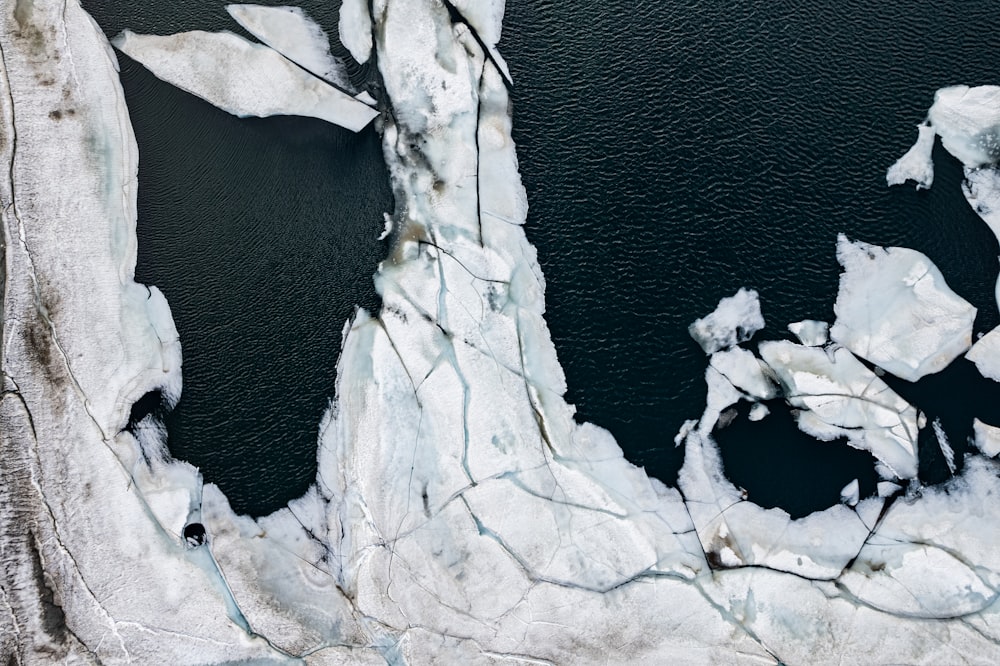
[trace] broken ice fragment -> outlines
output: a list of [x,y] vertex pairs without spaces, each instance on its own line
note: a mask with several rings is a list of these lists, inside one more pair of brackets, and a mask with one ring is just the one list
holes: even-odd
[[849,506],[854,506],[858,504],[860,497],[859,483],[858,479],[854,479],[841,490],[841,501]]
[[710,366],[726,377],[735,387],[754,399],[765,400],[776,397],[778,392],[767,366],[750,352],[741,348],[734,348],[714,353],[710,359]]
[[987,424],[976,418],[974,421],[974,438],[973,443],[982,453],[988,457],[996,457],[1000,452],[1000,428]]
[[139,35],[126,30],[113,40],[114,45],[127,55],[147,66],[154,75],[201,98],[234,115],[242,117],[251,116],[293,115],[315,117],[358,132],[378,114],[373,109],[297,66],[276,51],[266,46],[252,43],[232,33],[185,32],[169,36]]
[[340,40],[358,63],[363,64],[369,60],[373,46],[372,37],[372,24],[368,0],[342,0],[338,28]]
[[917,473],[917,433],[921,424],[916,409],[896,394],[880,379],[844,348],[838,348],[829,354],[823,349],[798,345],[787,341],[768,341],[760,344],[760,355],[778,377],[788,402],[800,411],[797,416],[798,425],[804,432],[827,442],[844,436],[852,447],[869,451],[899,478],[914,478]]
[[918,138],[915,144],[895,163],[887,170],[886,181],[889,186],[903,184],[908,180],[915,180],[917,189],[927,189],[932,186],[934,177],[934,169],[932,156],[935,134],[935,130],[925,122],[918,126]]
[[788,330],[794,334],[804,346],[823,346],[828,340],[828,332],[829,326],[826,322],[814,320],[805,320],[788,324]]
[[967,359],[973,362],[983,377],[996,381],[1000,381],[1000,327],[997,327],[978,340],[965,355]]
[[722,298],[713,313],[697,320],[689,326],[689,333],[708,354],[727,348],[748,340],[765,325],[761,312],[758,294],[755,290],[740,289],[734,296]]
[[346,89],[351,87],[345,67],[330,54],[329,39],[325,31],[299,7],[272,7],[248,4],[233,4],[226,7],[227,11],[241,26],[268,46],[315,75]]
[[837,257],[843,268],[838,295],[834,308],[837,318],[830,332],[833,340],[896,376],[912,381],[944,369],[952,360],[969,348],[976,308],[949,289],[937,267],[922,253],[907,248],[893,247],[886,248],[861,242],[851,242],[842,233],[838,238]]
[[762,420],[769,415],[770,411],[767,406],[762,403],[755,403],[751,408],[748,415],[748,419],[753,422],[757,422]]

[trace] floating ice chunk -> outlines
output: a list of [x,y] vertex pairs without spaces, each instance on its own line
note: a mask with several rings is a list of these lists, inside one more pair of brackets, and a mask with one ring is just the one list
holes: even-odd
[[838,236],[837,257],[843,268],[838,295],[834,308],[837,318],[831,330],[831,338],[858,355],[899,377],[912,381],[944,369],[951,361],[969,348],[976,309],[949,288],[937,267],[924,254],[905,248],[893,247],[887,248],[849,240],[842,234]]
[[896,483],[889,481],[880,481],[876,484],[877,494],[881,498],[889,497],[900,491],[903,487]]
[[735,295],[721,299],[716,309],[706,317],[697,320],[689,326],[689,333],[708,354],[727,348],[748,340],[765,325],[761,312],[758,294],[755,290],[740,289]]
[[858,479],[854,479],[841,490],[841,501],[849,506],[854,506],[858,504],[860,497],[859,483]]
[[363,64],[369,60],[373,46],[372,35],[372,24],[368,0],[342,0],[338,29],[341,43],[345,46],[357,62]]
[[997,327],[978,340],[965,355],[967,359],[973,362],[984,377],[1000,382],[1000,327]]
[[830,354],[820,348],[806,347],[785,341],[768,341],[760,344],[761,356],[777,376],[784,389],[786,399],[792,406],[802,410],[798,415],[798,426],[805,432],[827,442],[845,436],[851,446],[870,452],[899,478],[914,478],[917,473],[917,433],[921,424],[916,409],[896,394],[879,378],[844,348],[838,348]]
[[114,45],[127,55],[147,66],[158,77],[204,99],[228,112],[241,117],[250,116],[295,115],[319,118],[354,131],[364,128],[377,114],[375,110],[303,70],[269,47],[252,43],[232,33],[187,32],[169,36],[139,35],[126,30],[113,40]]
[[762,403],[755,403],[751,408],[748,415],[748,419],[753,422],[757,422],[762,420],[771,413],[767,406]]
[[956,468],[954,460],[954,451],[952,448],[939,418],[935,418],[932,423],[932,427],[945,460],[951,474],[955,474]]
[[928,113],[928,117],[935,131],[941,138],[945,148],[968,167],[978,167],[997,162],[1000,158],[1000,86],[987,86],[971,87],[961,85],[939,89],[935,95],[935,101]]
[[787,328],[791,332],[796,336],[803,345],[808,346],[823,346],[828,340],[828,336],[829,326],[826,322],[814,320],[804,320],[799,322],[790,323]]
[[974,421],[974,444],[982,453],[988,457],[996,457],[1000,452],[1000,428],[985,423],[976,418]]
[[758,400],[767,400],[777,396],[778,392],[767,366],[750,352],[741,348],[734,348],[714,353],[710,359],[710,366],[719,372],[737,388],[752,398]]
[[272,7],[248,4],[233,4],[226,7],[230,15],[245,29],[270,47],[317,76],[348,90],[351,86],[345,67],[331,55],[328,37],[324,30],[299,7]]
[[925,122],[918,126],[918,138],[915,144],[895,163],[887,170],[886,181],[889,186],[903,184],[908,180],[915,180],[917,189],[927,189],[932,186],[934,177],[934,169],[932,155],[935,134],[935,130]]

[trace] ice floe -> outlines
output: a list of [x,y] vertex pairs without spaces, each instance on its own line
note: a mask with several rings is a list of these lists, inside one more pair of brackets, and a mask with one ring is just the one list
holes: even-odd
[[894,392],[877,376],[843,347],[830,351],[814,347],[806,347],[786,341],[767,341],[760,344],[760,354],[781,383],[785,399],[799,411],[796,422],[803,431],[826,442],[845,437],[851,446],[870,452],[896,476],[905,479],[916,477],[918,464],[917,435],[923,424],[917,410]]
[[370,58],[373,47],[372,34],[373,29],[368,0],[342,0],[340,8],[338,28],[340,41],[348,50],[358,63],[365,64]]
[[937,267],[923,254],[911,249],[895,247],[884,248],[861,242],[852,242],[841,234],[838,239],[837,257],[843,268],[837,300],[834,306],[836,320],[830,331],[831,338],[865,359],[901,378],[914,381],[928,374],[939,372],[970,347],[976,309],[949,288]]
[[331,55],[328,35],[301,8],[284,6],[276,7],[248,4],[233,4],[226,7],[227,11],[239,24],[265,44],[317,76],[346,89],[352,88],[344,65]]
[[829,330],[829,325],[825,322],[813,320],[804,320],[802,321],[790,323],[787,328],[791,332],[796,336],[803,345],[808,346],[823,346],[828,342]]
[[993,458],[1000,454],[1000,427],[992,426],[978,419],[974,419],[974,444],[982,453],[988,457]]
[[713,312],[705,317],[697,320],[689,326],[689,332],[708,355],[748,340],[766,324],[761,313],[759,298],[756,291],[740,288],[734,296],[722,298]]
[[268,46],[253,43],[232,33],[186,32],[168,36],[138,35],[127,30],[115,38],[114,45],[124,53],[148,67],[157,77],[198,96],[232,114],[243,117],[248,116],[299,115],[319,118],[354,131],[362,129],[377,115],[377,111],[302,69]]
[[932,151],[936,134],[934,129],[927,122],[918,126],[918,140],[901,158],[888,169],[886,176],[887,184],[892,185],[904,184],[908,179],[916,182],[917,189],[926,189],[932,187],[934,176],[934,169],[932,157]]

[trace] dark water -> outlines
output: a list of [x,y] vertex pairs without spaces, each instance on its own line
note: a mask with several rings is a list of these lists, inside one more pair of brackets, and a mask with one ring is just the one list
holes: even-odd
[[[758,338],[788,337],[784,325],[804,317],[832,320],[838,269],[833,253],[837,231],[868,242],[914,247],[932,257],[955,290],[980,308],[977,332],[1000,324],[993,293],[998,243],[960,197],[961,167],[938,149],[936,186],[929,192],[884,187],[884,169],[908,148],[938,86],[1000,82],[1000,16],[993,2],[714,2],[509,0],[502,49],[515,76],[515,137],[531,206],[528,231],[548,279],[547,316],[580,418],[611,429],[630,459],[671,484],[682,459],[671,440],[685,419],[698,417],[704,404],[704,355],[686,333],[687,325],[741,286],[759,289],[769,326]],[[141,149],[139,278],[164,288],[185,344],[185,395],[170,422],[171,451],[201,467],[207,479],[219,483],[238,509],[261,514],[298,495],[314,476],[316,423],[332,391],[340,327],[354,304],[376,305],[369,278],[384,250],[374,239],[391,199],[373,132],[357,136],[302,119],[237,120],[169,87],[124,58],[123,77]],[[871,456],[799,434],[781,403],[772,403],[772,415],[759,424],[740,420],[719,434],[728,475],[758,502],[800,515],[836,502],[842,485],[860,476],[864,493],[872,491]],[[960,451],[976,416],[1000,424],[1000,392],[962,359],[941,375],[913,385],[889,379],[895,389],[941,422]],[[127,26],[143,32],[236,28],[217,2],[86,4],[110,35]],[[932,438],[924,435],[922,476],[938,481],[947,473]],[[339,2],[302,3],[334,35]]]
[[[704,355],[686,333],[687,325],[743,285],[759,290],[768,327],[757,339],[787,337],[786,323],[808,317],[831,321],[838,283],[835,244],[838,231],[868,242],[913,247],[933,258],[954,290],[980,308],[975,330],[985,331],[1000,323],[992,292],[997,272],[997,242],[960,196],[961,167],[939,148],[936,152],[937,179],[931,192],[885,187],[884,170],[909,147],[936,89],[946,85],[1000,83],[1000,13],[995,2],[787,2],[771,0],[508,2],[502,48],[515,77],[514,133],[531,208],[529,233],[548,279],[547,317],[580,417],[611,429],[631,460],[671,483],[683,458],[671,440],[685,419],[698,417],[704,405]],[[739,422],[718,434],[728,475],[764,506],[781,505],[797,516],[836,502],[843,485],[860,475],[863,493],[875,489],[869,455],[801,436],[779,403],[762,423]],[[941,422],[957,450],[972,432],[972,415],[1000,424],[1000,391],[962,359],[944,374],[914,385],[892,380],[895,389]],[[938,481],[947,473],[929,427],[921,443],[923,478]]]
[[[159,286],[169,301],[182,341],[184,388],[178,408],[167,417],[171,453],[200,467],[206,481],[219,484],[237,511],[259,514],[274,510],[305,491],[316,475],[316,442],[319,420],[332,397],[342,328],[355,306],[379,307],[371,277],[387,249],[376,240],[382,228],[382,212],[392,210],[392,197],[377,135],[371,128],[357,135],[318,120],[299,118],[238,119],[155,78],[146,69],[119,53],[125,92],[140,151],[137,280]],[[109,36],[128,26],[139,32],[166,34],[193,29],[242,31],[224,10],[225,3],[194,0],[167,3],[132,0],[112,3],[84,2]],[[302,6],[329,30],[336,31],[336,3],[317,1]]]

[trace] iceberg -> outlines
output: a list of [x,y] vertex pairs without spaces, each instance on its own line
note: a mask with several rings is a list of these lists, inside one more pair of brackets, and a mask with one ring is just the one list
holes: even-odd
[[294,115],[315,117],[357,132],[367,126],[377,114],[375,110],[300,68],[276,51],[264,45],[255,44],[232,33],[213,33],[195,31],[168,36],[139,35],[126,30],[115,38],[114,45],[122,52],[148,67],[154,75],[228,112],[241,117],[251,116]]
[[[772,377],[809,427],[865,446],[901,479],[913,476],[918,415],[844,348],[762,342],[759,358],[735,346],[764,325],[756,292],[742,291],[697,330],[711,356],[705,379],[715,383],[701,423],[690,422],[679,436],[686,455],[677,488],[668,487],[626,461],[610,432],[577,421],[543,316],[545,281],[524,231],[526,200],[517,171],[507,81],[481,42],[491,37],[482,18],[502,15],[503,1],[466,4],[464,21],[435,0],[376,0],[366,9],[384,93],[383,150],[397,199],[391,219],[395,242],[375,281],[384,303],[378,313],[360,311],[346,324],[336,380],[337,397],[321,422],[316,483],[306,494],[268,517],[236,516],[219,490],[165,450],[162,429],[152,416],[130,425],[131,406],[150,393],[173,405],[181,391],[180,344],[163,294],[134,282],[137,155],[112,49],[76,0],[58,4],[23,3],[0,17],[2,154],[11,168],[1,180],[4,275],[0,419],[0,658],[10,663],[681,663],[685,664],[990,663],[1000,643],[998,508],[1000,464],[981,456],[969,457],[962,471],[939,489],[881,483],[878,495],[835,505],[798,520],[755,504],[728,480],[709,425],[721,401],[777,396]],[[37,86],[40,73],[59,85]]]
[[315,75],[343,89],[350,90],[351,85],[344,65],[331,55],[328,35],[299,7],[272,7],[248,4],[233,4],[226,7],[227,11],[241,26],[268,46]]
[[830,331],[831,338],[857,355],[903,379],[915,381],[926,375],[939,372],[970,347],[976,309],[949,288],[937,267],[923,254],[906,248],[885,248],[860,242],[851,242],[841,234],[838,238],[837,257],[844,269],[835,306],[836,320]]

